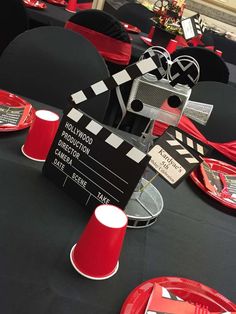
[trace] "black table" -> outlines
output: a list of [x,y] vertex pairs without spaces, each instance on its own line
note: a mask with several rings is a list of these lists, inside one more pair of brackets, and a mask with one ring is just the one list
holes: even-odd
[[[149,228],[136,230],[128,229],[120,259],[120,266],[116,275],[105,281],[93,281],[82,277],[75,271],[70,263],[69,256],[70,249],[78,239],[91,214],[80,206],[41,174],[42,163],[32,161],[23,156],[20,150],[28,130],[23,130],[18,132],[0,133],[1,148],[0,153],[1,192],[0,223],[0,249],[1,253],[0,266],[0,301],[2,314],[71,314],[76,313],[118,314],[123,303],[129,292],[142,282],[151,278],[163,276],[179,276],[198,281],[219,291],[234,302],[236,302],[236,274],[235,270],[236,212],[224,207],[200,191],[190,179],[186,180],[174,190],[159,177],[154,183],[164,198],[164,209],[156,223]],[[32,101],[33,106],[60,112],[57,109]]]

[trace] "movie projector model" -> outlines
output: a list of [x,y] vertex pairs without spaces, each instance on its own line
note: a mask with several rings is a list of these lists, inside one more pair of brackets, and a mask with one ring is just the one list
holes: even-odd
[[[180,119],[183,114],[196,121],[201,124],[205,125],[210,115],[204,108],[204,104],[189,101],[191,93],[191,88],[198,82],[200,74],[200,68],[198,62],[190,56],[185,55],[177,58],[172,61],[170,55],[167,50],[158,46],[154,46],[145,51],[141,58],[151,57],[155,54],[159,55],[160,65],[157,73],[155,70],[140,77],[134,80],[132,86],[127,105],[125,106],[119,86],[115,89],[117,94],[122,112],[122,118],[119,124],[120,125],[125,116],[127,111],[150,119],[141,137],[139,137],[136,143],[139,149],[148,152],[153,143],[154,136],[152,134],[154,121],[159,121],[168,125],[177,126]],[[136,228],[141,228],[149,226],[155,222],[163,207],[163,200],[158,190],[149,182],[142,177],[126,207],[125,211],[129,219],[129,227]]]
[[172,61],[169,53],[164,47],[154,46],[145,51],[139,60],[146,58],[153,57],[156,53],[159,57],[161,66],[158,70],[158,72],[154,70],[153,73],[148,73],[140,77],[136,78],[133,82],[128,101],[127,106],[124,104],[119,85],[116,89],[122,113],[122,117],[118,126],[120,126],[127,112],[127,111],[150,119],[150,122],[147,128],[151,131],[151,123],[156,120],[169,125],[177,126],[182,114],[184,114],[190,118],[202,124],[206,124],[206,118],[202,106],[188,101],[191,94],[191,88],[198,82],[200,75],[200,68],[198,63],[193,57],[186,55],[180,56]]

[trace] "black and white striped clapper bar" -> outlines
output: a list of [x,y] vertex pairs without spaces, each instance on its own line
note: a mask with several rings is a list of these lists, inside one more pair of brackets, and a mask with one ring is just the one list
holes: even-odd
[[172,126],[169,126],[166,132],[170,135],[174,137],[177,141],[182,143],[182,145],[189,148],[196,153],[202,156],[207,156],[212,150],[212,148],[208,145],[180,129]]
[[124,209],[140,179],[150,159],[150,157],[87,115],[76,109],[72,108],[65,113],[60,124],[59,128],[43,168],[44,175],[52,180],[61,188],[72,196],[84,207],[93,210],[99,205],[110,203]]
[[196,14],[181,21],[181,24],[183,31],[185,39],[188,40],[203,34],[204,33],[206,28],[204,23],[202,20],[201,16],[198,14]]
[[161,63],[159,55],[154,55],[154,56],[141,60],[136,63],[130,65],[123,70],[103,80],[97,82],[86,88],[75,93],[71,95],[73,102],[77,105],[89,99],[108,91],[114,89],[119,86],[125,83],[143,75],[156,69],[156,74],[159,80],[166,74]]

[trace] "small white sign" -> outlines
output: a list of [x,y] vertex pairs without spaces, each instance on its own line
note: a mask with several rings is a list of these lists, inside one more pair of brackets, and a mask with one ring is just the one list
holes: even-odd
[[193,27],[191,18],[188,18],[186,19],[181,22],[184,34],[185,39],[187,40],[191,38],[195,37],[195,33]]
[[151,160],[149,162],[150,165],[158,172],[169,182],[174,185],[179,179],[185,175],[186,171],[180,164],[163,149],[160,145],[156,145],[148,154],[151,156]]

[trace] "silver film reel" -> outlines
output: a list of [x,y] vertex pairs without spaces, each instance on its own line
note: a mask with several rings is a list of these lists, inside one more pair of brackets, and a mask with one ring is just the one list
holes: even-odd
[[[164,48],[160,46],[153,46],[149,48],[140,56],[139,60],[143,60],[145,58],[152,57],[155,55],[159,56],[160,66],[158,69],[160,74],[161,71],[162,78],[168,77],[167,76],[169,64],[171,63],[171,57],[168,51]],[[155,81],[160,80],[160,76],[159,78],[155,75],[155,71],[152,72],[154,73],[148,73],[144,75],[145,79],[151,81]]]

